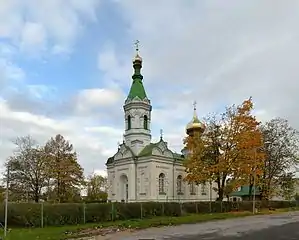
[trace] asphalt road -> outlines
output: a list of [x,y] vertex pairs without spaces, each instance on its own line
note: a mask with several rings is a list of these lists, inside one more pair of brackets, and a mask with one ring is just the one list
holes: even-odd
[[199,235],[189,236],[174,238],[168,238],[168,240],[223,240],[276,240],[299,240],[299,222],[295,223],[291,223],[280,226],[271,227],[266,229],[241,234],[238,236],[228,236],[224,237],[219,234],[213,234]]
[[139,231],[123,236],[111,236],[104,239],[115,240],[191,240],[266,240],[299,240],[299,212],[290,212],[288,213],[281,213],[279,214],[254,216],[235,219],[209,222],[198,224],[188,224],[177,226],[154,228]]

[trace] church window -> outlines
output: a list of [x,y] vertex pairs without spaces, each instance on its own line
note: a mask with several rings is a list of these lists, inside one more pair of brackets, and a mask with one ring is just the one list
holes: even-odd
[[143,120],[144,129],[147,130],[148,128],[148,119],[147,115],[144,115]]
[[195,184],[196,183],[192,182],[190,184],[190,195],[195,195],[196,194],[195,191]]
[[165,194],[165,175],[164,173],[160,173],[159,178],[159,194]]
[[204,184],[201,184],[201,195],[207,195],[207,192],[206,183],[202,183]]
[[146,180],[144,179],[145,175],[143,171],[140,176],[140,194],[145,195],[145,186],[143,185],[145,185],[144,181]]
[[131,128],[131,118],[130,114],[127,118],[127,129],[130,130]]
[[180,174],[177,178],[177,192],[178,194],[182,194],[182,177]]

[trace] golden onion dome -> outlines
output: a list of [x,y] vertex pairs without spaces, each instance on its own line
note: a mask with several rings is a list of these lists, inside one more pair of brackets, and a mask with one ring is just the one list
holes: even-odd
[[133,64],[135,61],[139,61],[142,62],[142,58],[138,53],[137,51],[137,53],[133,59]]
[[198,117],[196,111],[196,103],[194,103],[194,112],[192,120],[187,124],[186,129],[187,134],[191,131],[196,130],[200,130],[198,131],[203,132],[205,130],[205,126],[204,123],[201,122]]

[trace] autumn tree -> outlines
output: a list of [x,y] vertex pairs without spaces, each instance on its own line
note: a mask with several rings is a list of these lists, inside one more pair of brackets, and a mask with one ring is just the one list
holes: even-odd
[[13,196],[16,200],[20,200],[29,199],[38,202],[40,198],[42,188],[45,187],[48,174],[47,168],[48,166],[46,158],[45,159],[43,148],[37,145],[37,142],[30,136],[26,136],[17,138],[14,142],[16,146],[14,153],[8,160],[6,164],[6,168],[9,167],[9,178],[10,190]]
[[87,195],[86,200],[89,201],[103,201],[107,200],[107,178],[100,175],[99,175],[94,174],[89,176],[86,182],[87,188]]
[[5,195],[6,189],[2,186],[0,186],[0,202],[2,203],[5,199]]
[[77,160],[77,155],[73,148],[73,145],[68,142],[62,135],[59,134],[52,138],[48,141],[45,146],[45,151],[47,156],[47,160],[51,167],[50,177],[51,179],[50,183],[55,194],[55,199],[60,202],[64,202],[71,201],[74,197],[78,198],[78,193],[80,196],[80,191],[82,186],[84,182],[83,170]]
[[[258,127],[259,123],[252,114],[253,106],[252,98],[248,98],[241,105],[228,107],[224,113],[219,115],[215,114],[206,118],[206,130],[202,135],[197,137],[191,136],[187,137],[185,141],[186,146],[190,153],[187,157],[185,164],[187,174],[186,181],[193,181],[199,183],[212,181],[217,184],[218,198],[222,202],[224,195],[228,195],[227,189],[233,189],[242,184],[247,183],[252,184],[253,170],[258,170],[263,160],[263,154],[254,150],[262,146],[262,136]],[[230,186],[226,188],[227,179],[229,178]]]
[[260,175],[261,194],[264,199],[269,199],[274,193],[274,189],[281,185],[282,181],[280,180],[285,177],[288,172],[294,167],[298,164],[299,148],[299,134],[297,130],[290,126],[287,120],[280,118],[276,118],[267,122],[261,126],[261,130],[263,135],[264,143],[264,147],[266,155],[266,159],[262,167],[262,171]]
[[296,183],[295,174],[291,172],[290,172],[283,174],[279,179],[279,184],[280,194],[284,199],[289,200],[293,199],[295,196],[295,185]]

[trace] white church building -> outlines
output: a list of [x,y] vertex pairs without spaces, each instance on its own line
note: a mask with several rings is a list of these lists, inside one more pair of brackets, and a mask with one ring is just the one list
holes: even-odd
[[[155,143],[151,142],[151,115],[152,107],[151,102],[148,98],[143,85],[143,76],[141,75],[142,61],[137,48],[137,52],[133,62],[134,73],[132,77],[133,81],[127,98],[123,107],[124,111],[125,129],[123,143],[119,145],[118,149],[115,155],[109,158],[106,163],[108,178],[108,201],[127,202],[166,201],[212,201],[217,198],[217,194],[213,189],[215,186],[208,184],[197,185],[183,181],[185,174],[183,163],[185,155],[184,151],[180,154],[176,153],[169,149],[161,134],[160,141]],[[186,126],[186,133],[191,134],[195,131],[202,131],[205,126],[198,120],[195,107],[192,121]]]

